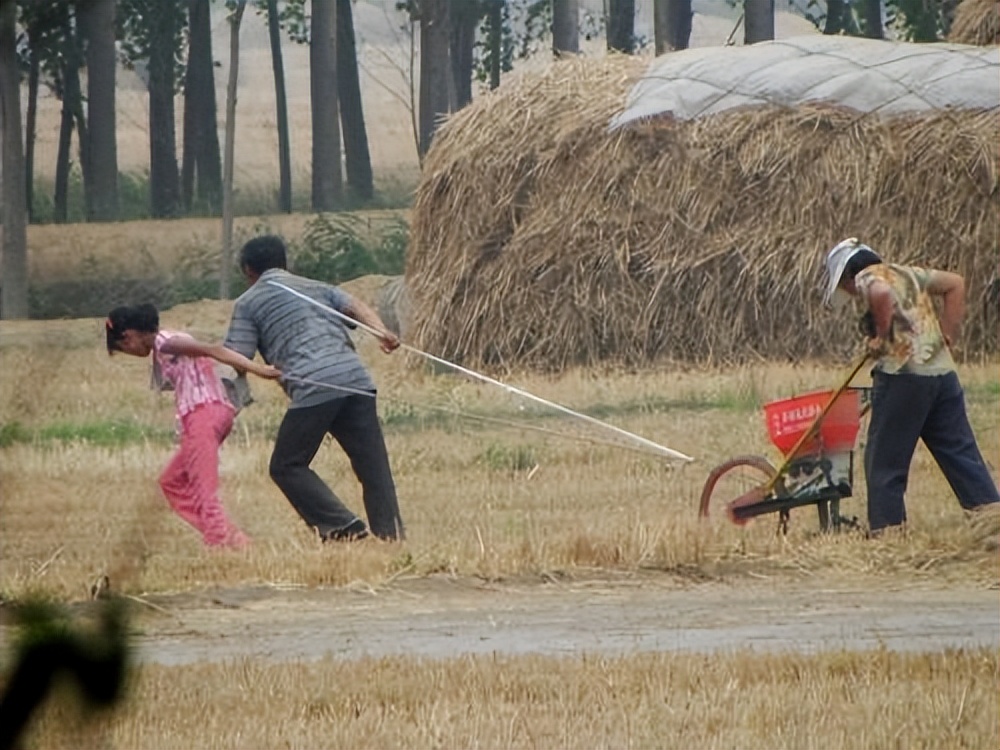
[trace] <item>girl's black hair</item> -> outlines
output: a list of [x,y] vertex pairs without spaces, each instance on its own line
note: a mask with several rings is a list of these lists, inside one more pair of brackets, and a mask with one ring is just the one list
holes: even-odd
[[264,235],[250,240],[241,249],[239,260],[241,269],[245,268],[259,275],[270,269],[287,269],[287,254],[285,245],[282,239],[275,235]]
[[842,278],[850,280],[854,279],[856,275],[869,266],[880,264],[884,262],[875,252],[869,249],[860,249],[849,259],[843,271]]
[[109,355],[120,349],[120,342],[126,330],[135,330],[142,333],[156,333],[159,329],[159,315],[155,306],[147,303],[134,306],[121,306],[112,310],[105,322],[107,341],[107,348]]

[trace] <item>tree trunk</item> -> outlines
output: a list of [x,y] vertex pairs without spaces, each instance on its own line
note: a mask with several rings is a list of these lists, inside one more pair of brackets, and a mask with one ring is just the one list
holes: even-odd
[[86,29],[87,45],[86,59],[87,69],[87,158],[84,166],[85,190],[88,196],[88,220],[109,221],[117,219],[119,214],[115,93],[116,67],[115,26],[116,0],[83,0],[80,5],[82,26]]
[[151,215],[158,218],[176,216],[178,212],[179,190],[174,113],[175,76],[174,71],[174,45],[176,33],[175,24],[176,14],[173,0],[160,0],[150,4],[149,16],[146,20],[150,40],[149,55],[149,77],[150,199]]
[[28,98],[25,129],[25,186],[26,216],[29,223],[33,220],[34,155],[37,125],[37,107],[40,71],[39,59],[37,50],[31,50],[28,79]]
[[337,84],[341,124],[343,137],[347,185],[356,196],[364,200],[370,200],[374,194],[372,169],[362,103],[351,0],[337,0],[336,23],[338,32],[336,53],[337,57]]
[[745,10],[744,25],[744,44],[750,44],[774,39],[774,0],[745,0],[744,6]]
[[181,200],[185,213],[191,213],[194,206],[194,199],[196,164],[196,155],[198,147],[197,112],[199,105],[197,98],[192,92],[192,50],[193,42],[189,42],[189,51],[187,65],[185,71],[182,135],[182,145],[180,175],[180,182]]
[[[68,218],[68,186],[71,169],[71,150],[73,128],[77,127],[81,171],[86,184],[88,172],[86,128],[82,108],[82,97],[79,79],[80,55],[80,42],[78,30],[74,30],[70,13],[66,12],[61,19],[62,35],[60,42],[62,46],[61,93],[62,107],[54,186],[54,221],[64,223]],[[89,197],[85,190],[84,197],[86,203]],[[85,213],[89,216],[89,202]]]
[[884,39],[884,30],[882,20],[882,0],[865,0],[864,7],[865,37],[876,39]]
[[291,169],[290,162],[290,141],[287,108],[287,103],[280,33],[280,20],[278,15],[277,0],[267,0],[267,12],[270,48],[275,89],[276,109],[276,122],[278,137],[279,177],[279,206],[281,211],[291,214],[292,206]]
[[70,168],[70,152],[74,118],[64,94],[62,105],[58,143],[53,202],[53,221],[57,223],[65,223],[68,219],[68,183]]
[[607,48],[628,54],[633,53],[634,45],[635,0],[609,0],[607,26]]
[[692,7],[691,0],[654,0],[654,22],[655,54],[659,55],[669,51],[685,49],[689,47],[692,22]]
[[478,3],[460,0],[451,6],[450,59],[455,97],[451,109],[457,111],[472,102],[472,84],[476,27],[480,18],[480,8]]
[[232,252],[233,208],[233,188],[235,141],[235,124],[239,63],[239,35],[242,18],[246,8],[246,0],[239,0],[229,19],[230,27],[230,67],[227,87],[223,189],[223,221],[219,273],[219,289],[220,299],[229,299],[229,283]]
[[420,24],[421,28],[420,43],[420,155],[426,154],[431,144],[440,116],[449,112],[449,106],[454,97],[449,92],[453,85],[450,58],[450,33],[449,0],[423,0],[420,7]]
[[336,55],[336,4],[331,0],[312,0],[311,38],[310,43],[310,78],[312,145],[312,209],[317,212],[334,210],[341,198],[342,186]]
[[93,191],[87,191],[86,186],[92,183],[90,168],[91,161],[90,156],[90,143],[88,126],[84,111],[82,93],[77,73],[75,71],[72,76],[74,80],[73,93],[69,98],[77,135],[79,152],[79,159],[83,181],[84,189],[85,215],[89,218],[93,213]]
[[828,35],[835,35],[844,30],[844,15],[847,9],[847,4],[845,0],[827,0],[827,11],[823,29],[823,34]]
[[553,0],[552,13],[553,54],[557,57],[567,53],[572,54],[579,54],[579,0]]
[[212,50],[209,0],[189,0],[189,48],[184,89],[184,142],[182,162],[182,190],[184,206],[188,211],[192,208],[195,195],[210,213],[216,213],[221,208],[222,192],[221,158],[218,134],[217,113]]
[[0,123],[2,127],[2,195],[3,205],[0,214],[3,224],[2,263],[0,270],[0,319],[28,318],[28,298],[26,212],[24,169],[25,165],[22,138],[19,75],[16,51],[16,3],[12,0],[0,3]]

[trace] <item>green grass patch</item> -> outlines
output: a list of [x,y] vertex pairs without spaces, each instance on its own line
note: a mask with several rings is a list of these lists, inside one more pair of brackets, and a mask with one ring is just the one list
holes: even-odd
[[537,449],[533,446],[524,444],[510,445],[492,443],[476,458],[478,462],[495,471],[526,471],[535,467],[538,463]]
[[15,421],[0,425],[0,448],[22,443],[44,444],[82,442],[97,446],[114,447],[151,442],[161,444],[168,444],[174,440],[174,431],[142,424],[133,421],[114,420],[83,423],[58,422],[31,429]]
[[[383,426],[389,430],[414,431],[434,428],[448,431],[475,426],[482,429],[495,429],[495,420],[516,424],[520,423],[529,424],[552,420],[564,421],[574,419],[571,415],[549,408],[532,405],[530,409],[467,410],[459,412],[450,407],[417,406],[401,402],[383,400],[381,419]],[[657,398],[645,398],[610,404],[602,402],[573,410],[603,421],[626,416],[665,414],[676,411],[701,411],[718,410],[741,412],[752,412],[760,409],[761,405],[756,396],[745,396],[735,393],[724,393],[713,397]]]
[[1000,381],[990,381],[985,383],[976,383],[968,385],[964,385],[964,390],[968,400],[983,403],[988,403],[1000,399]]
[[696,411],[719,410],[739,412],[748,412],[760,409],[762,404],[760,397],[757,393],[748,391],[727,391],[711,396],[694,394],[680,398],[650,397],[611,404],[597,404],[587,407],[585,411],[588,415],[599,418],[640,414],[660,414],[675,411]]
[[4,448],[17,443],[31,442],[33,436],[32,432],[19,422],[14,421],[8,423],[0,424],[0,448]]

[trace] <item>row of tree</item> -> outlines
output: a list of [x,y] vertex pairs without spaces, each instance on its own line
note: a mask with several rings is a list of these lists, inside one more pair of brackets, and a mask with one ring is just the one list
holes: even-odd
[[[47,87],[62,103],[53,195],[53,218],[67,220],[72,141],[75,134],[87,220],[104,221],[119,218],[115,109],[116,66],[121,63],[142,73],[148,92],[150,213],[159,218],[192,212],[216,213],[221,209],[222,186],[211,28],[211,0],[4,0],[15,7],[16,68],[28,84],[25,129],[25,187],[29,222],[33,216],[36,119],[39,90]],[[283,29],[292,40],[310,45],[312,121],[314,147],[312,201],[315,210],[328,210],[342,200],[341,141],[348,188],[362,201],[373,196],[373,180],[363,113],[351,0],[284,0],[253,0],[268,25],[277,105],[275,116],[279,143],[279,209],[291,210],[290,144],[282,54]],[[416,146],[420,155],[427,150],[441,116],[471,101],[473,81],[477,76],[496,86],[501,74],[543,34],[551,33],[553,50],[559,54],[579,51],[580,0],[404,0],[396,6],[407,13],[420,38],[419,102],[413,102]],[[686,48],[690,34],[691,0],[656,0],[656,51]],[[635,0],[609,0],[606,27],[608,48],[630,53],[635,48]],[[183,130],[179,163],[174,110],[177,91],[183,93]],[[86,89],[80,84],[85,70]]]
[[[54,220],[67,220],[72,141],[76,138],[87,220],[108,221],[120,218],[116,126],[116,71],[120,62],[140,72],[147,86],[149,106],[149,203],[152,216],[169,217],[193,212],[217,214],[226,206],[218,130],[211,27],[212,0],[0,0],[0,96],[3,130],[3,208],[4,244],[0,317],[23,316],[27,311],[23,227],[33,216],[36,116],[40,88],[47,87],[62,103],[53,194]],[[532,53],[549,36],[554,55],[578,53],[581,33],[605,35],[608,49],[631,54],[639,43],[635,34],[636,0],[605,0],[603,17],[585,19],[580,0],[388,0],[407,18],[412,52],[419,38],[419,81],[410,80],[414,145],[422,158],[443,116],[471,102],[475,79],[495,87],[516,58]],[[317,212],[341,206],[346,191],[362,201],[372,198],[374,186],[362,101],[351,0],[248,0],[267,22],[274,77],[279,165],[278,209],[290,212],[292,203],[289,132],[282,53],[282,38],[309,45],[312,143],[311,206]],[[815,22],[827,33],[858,33],[882,37],[883,0],[827,0],[827,14]],[[692,0],[653,0],[656,54],[688,47],[691,30]],[[744,42],[763,41],[774,37],[774,0],[744,0]],[[957,0],[886,0],[902,17],[938,16]],[[183,130],[179,163],[174,109],[177,92],[183,95]],[[241,18],[247,0],[215,0],[226,4],[231,20]],[[27,81],[27,109],[22,132],[20,85]],[[238,23],[232,40],[238,46]]]

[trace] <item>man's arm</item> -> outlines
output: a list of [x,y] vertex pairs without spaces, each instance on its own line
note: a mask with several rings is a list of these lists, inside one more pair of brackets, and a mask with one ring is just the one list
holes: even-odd
[[353,318],[366,326],[379,332],[380,345],[383,351],[387,353],[394,351],[400,344],[398,337],[392,332],[387,327],[375,310],[359,299],[341,290],[345,300],[342,310],[345,314]]
[[929,274],[926,290],[929,294],[941,297],[943,304],[939,320],[941,329],[949,347],[957,341],[965,313],[965,283],[963,277],[954,273],[936,270],[931,270]]

